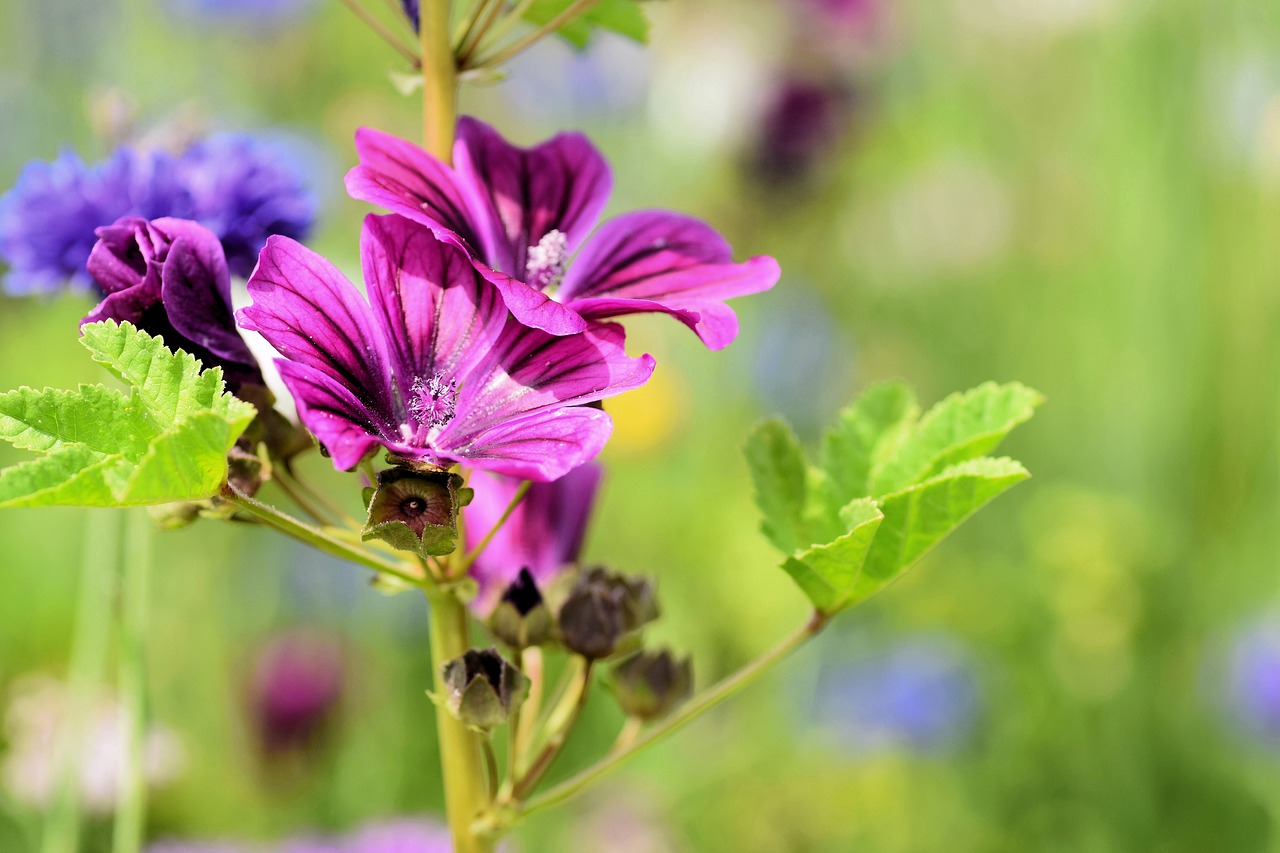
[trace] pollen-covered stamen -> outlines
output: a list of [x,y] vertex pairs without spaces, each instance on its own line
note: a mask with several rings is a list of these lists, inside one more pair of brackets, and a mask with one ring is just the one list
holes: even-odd
[[559,284],[564,275],[568,255],[567,236],[563,232],[553,229],[542,236],[537,245],[528,248],[525,282],[539,291]]
[[456,415],[457,382],[448,380],[440,373],[435,373],[428,380],[416,379],[411,387],[411,397],[408,403],[409,410],[413,413],[423,430],[447,425]]

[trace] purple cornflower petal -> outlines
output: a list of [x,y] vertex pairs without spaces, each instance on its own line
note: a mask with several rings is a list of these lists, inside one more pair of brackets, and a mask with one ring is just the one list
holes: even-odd
[[68,284],[85,290],[93,283],[84,266],[96,241],[95,231],[124,217],[193,219],[208,227],[222,241],[228,267],[236,275],[248,275],[268,234],[281,234],[301,239],[308,231],[315,214],[312,198],[273,147],[246,135],[220,135],[198,143],[179,157],[157,150],[141,152],[122,147],[103,163],[87,167],[74,153],[64,152],[54,163],[32,162],[24,169],[13,189],[0,199],[0,256],[10,267],[3,286],[13,296],[54,290]]
[[397,216],[368,216],[362,234],[362,258],[372,305],[327,260],[286,238],[271,238],[248,285],[255,302],[238,315],[242,327],[261,332],[286,358],[280,371],[298,404],[300,418],[344,470],[353,467],[378,444],[403,457],[444,465],[462,462],[477,468],[535,480],[553,480],[598,454],[612,429],[611,419],[601,410],[581,406],[642,385],[653,371],[652,357],[627,358],[620,329],[603,323],[575,336],[556,337],[518,323],[463,253],[416,224]]
[[[453,154],[457,167],[451,169],[414,144],[367,129],[356,134],[361,162],[346,177],[351,196],[377,204],[431,228],[439,238],[466,250],[481,273],[499,289],[509,310],[522,322],[556,335],[575,334],[596,318],[651,311],[670,313],[695,330],[710,348],[723,348],[737,335],[736,317],[723,300],[768,289],[779,278],[776,261],[761,257],[736,265],[724,238],[703,223],[674,213],[641,212],[611,222],[587,238],[607,200],[611,181],[607,163],[582,134],[562,134],[529,150],[508,144],[493,129],[473,119],[463,119]],[[582,246],[576,262],[569,259]]]
[[192,213],[191,200],[176,178],[176,162],[171,156],[157,151],[145,154],[123,147],[102,163],[87,167],[74,152],[65,151],[53,162],[32,161],[24,168],[13,188],[0,199],[0,256],[10,267],[3,285],[12,296],[52,291],[68,284],[86,290],[93,284],[84,266],[96,241],[95,228],[109,225],[126,214],[148,218],[167,215],[185,217]]
[[149,334],[163,338],[168,347],[184,350],[201,360],[205,367],[222,366],[228,385],[233,391],[247,383],[263,384],[256,360],[236,329],[231,308],[229,276],[221,244],[213,233],[197,223],[182,219],[164,218],[149,221],[136,217],[124,217],[108,227],[98,228],[99,238],[88,259],[87,270],[107,295],[81,324],[105,320],[132,323]]
[[[568,565],[577,562],[602,475],[600,465],[590,463],[577,468],[555,481],[531,484],[526,495],[470,568],[470,574],[481,586],[475,606],[478,611],[488,613],[504,590],[515,581],[522,568],[528,568],[542,589]],[[461,511],[465,524],[467,550],[474,549],[499,520],[516,494],[520,481],[506,476],[474,472],[468,482],[475,491],[475,499]]]
[[420,4],[419,0],[400,0],[400,4],[405,14],[415,31],[419,30],[420,22]]
[[245,134],[218,134],[196,143],[184,152],[178,162],[178,179],[190,195],[194,218],[215,232],[222,242],[231,273],[246,278],[251,272],[268,235],[280,235],[302,240],[308,235],[315,217],[315,200],[304,187],[300,176],[287,166],[281,153],[270,143]]

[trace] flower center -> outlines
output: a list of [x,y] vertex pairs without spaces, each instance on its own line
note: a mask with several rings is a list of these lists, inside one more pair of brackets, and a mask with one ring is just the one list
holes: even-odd
[[530,286],[540,291],[559,284],[564,275],[568,253],[567,248],[567,236],[556,228],[544,234],[537,245],[529,247],[527,257],[525,282]]
[[446,426],[456,416],[457,382],[452,380],[446,380],[443,374],[437,372],[425,381],[419,378],[411,386],[411,398],[408,402],[408,408],[417,418],[423,430]]

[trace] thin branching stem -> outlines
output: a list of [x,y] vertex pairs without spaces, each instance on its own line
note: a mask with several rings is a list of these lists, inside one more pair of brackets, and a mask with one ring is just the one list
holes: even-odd
[[344,4],[378,35],[385,42],[404,57],[416,68],[421,64],[420,58],[414,50],[386,27],[380,20],[371,13],[357,0],[341,0]]
[[491,54],[481,57],[467,67],[469,68],[493,68],[505,63],[541,39],[590,10],[600,0],[576,0],[561,13],[546,23]]

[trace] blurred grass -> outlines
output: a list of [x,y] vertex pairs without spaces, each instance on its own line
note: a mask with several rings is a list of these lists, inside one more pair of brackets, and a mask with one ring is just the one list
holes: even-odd
[[[600,827],[658,824],[668,849],[756,851],[1067,850],[1254,850],[1275,848],[1280,755],[1234,737],[1218,709],[1222,643],[1236,623],[1277,606],[1277,236],[1280,232],[1279,132],[1280,24],[1276,7],[1251,1],[895,3],[885,59],[860,73],[858,126],[805,193],[764,190],[740,169],[751,113],[733,114],[722,137],[694,148],[653,118],[676,95],[662,73],[704,50],[711,56],[743,54],[764,79],[782,62],[776,4],[656,4],[650,107],[602,120],[580,115],[615,164],[615,210],[669,206],[710,218],[742,253],[776,254],[786,274],[776,292],[739,303],[744,335],[729,351],[709,355],[684,329],[652,317],[629,324],[632,347],[659,357],[659,384],[614,407],[620,426],[587,558],[658,576],[665,614],[654,636],[693,653],[700,683],[707,684],[783,634],[805,611],[759,533],[739,447],[750,421],[778,407],[759,378],[763,369],[812,392],[813,420],[875,379],[904,377],[929,401],[986,379],[1019,379],[1044,391],[1050,402],[1006,447],[1036,478],[994,505],[912,572],[753,690],[636,760],[595,793],[530,821],[518,836],[524,850],[601,850]],[[360,573],[256,534],[207,524],[161,537],[152,654],[157,717],[180,733],[188,751],[185,777],[155,800],[153,830],[186,836],[276,837],[303,828],[342,829],[370,817],[440,809],[422,608],[411,595],[388,600],[362,587]],[[22,163],[70,143],[96,157],[84,108],[87,93],[114,86],[129,92],[150,119],[190,104],[228,127],[285,126],[316,137],[333,156],[332,197],[315,247],[353,270],[360,205],[340,197],[354,127],[370,123],[411,137],[417,109],[385,83],[391,56],[335,3],[280,32],[254,34],[176,23],[145,0],[105,4],[0,2],[0,94],[9,127],[0,146],[0,185],[8,186]],[[845,754],[813,727],[808,707],[819,666],[913,633],[942,631],[974,652],[984,697],[973,734],[944,754]],[[243,705],[248,660],[276,626],[319,622],[342,632],[357,663],[335,738],[306,767],[265,770],[256,759]],[[1,515],[0,680],[65,667],[82,523],[76,511],[12,511]],[[71,332],[85,305],[69,297],[0,307],[0,385],[73,385],[91,375]],[[821,306],[853,361],[811,374],[788,367],[785,350],[762,363],[760,343],[801,298]],[[470,92],[467,103],[516,138],[531,142],[564,121],[543,105],[504,103],[501,89]],[[595,701],[554,778],[584,764],[613,738],[618,714]],[[1267,69],[1257,116],[1240,93],[1255,65]],[[699,91],[731,101],[732,80],[710,80]]]

